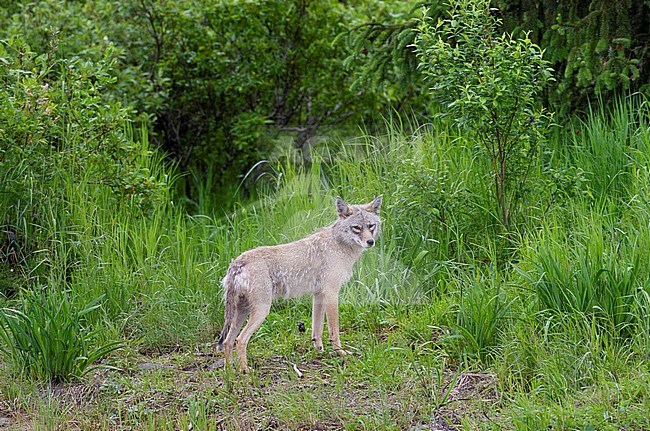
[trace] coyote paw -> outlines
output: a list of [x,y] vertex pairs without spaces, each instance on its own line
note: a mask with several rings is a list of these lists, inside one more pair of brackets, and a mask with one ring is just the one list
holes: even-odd
[[324,351],[322,340],[312,339],[315,350],[319,352],[319,353]]

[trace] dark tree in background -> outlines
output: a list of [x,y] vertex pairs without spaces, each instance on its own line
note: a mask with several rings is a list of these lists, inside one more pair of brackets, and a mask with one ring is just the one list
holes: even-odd
[[619,93],[640,91],[649,93],[650,67],[650,1],[643,0],[502,0],[495,3],[501,10],[510,29],[520,29],[531,32],[531,38],[546,50],[546,57],[557,72],[557,82],[548,99],[562,114],[582,108],[596,96],[606,101]]
[[[116,83],[103,91],[104,97],[120,102],[132,111],[132,119],[150,131],[150,138],[178,165],[181,172],[191,172],[199,185],[210,181],[214,193],[239,183],[244,174],[261,159],[268,158],[280,140],[291,143],[307,160],[312,140],[333,126],[358,124],[370,115],[380,118],[380,108],[367,88],[351,86],[356,72],[344,63],[350,52],[350,47],[336,38],[350,27],[367,20],[378,1],[360,0],[355,2],[296,0],[179,0],[175,1],[141,0],[112,1],[89,0],[81,2],[41,2],[0,7],[0,17],[9,24],[0,33],[1,38],[22,37],[37,54],[56,46],[55,55],[62,59],[75,57],[96,61],[109,55]],[[183,191],[193,198],[196,192],[191,185]]]
[[[137,46],[127,39],[122,42],[131,46],[131,61],[141,64],[155,86],[164,92],[163,102],[153,110],[158,144],[178,161],[182,170],[193,168],[195,172],[212,171],[220,182],[234,181],[272,150],[274,138],[283,133],[292,136],[294,146],[308,159],[310,141],[323,127],[337,125],[361,112],[366,93],[350,89],[351,76],[342,63],[347,54],[347,46],[332,43],[354,17],[354,9],[336,1],[280,0],[246,2],[190,0],[171,2],[141,0],[123,3],[120,16],[134,24],[133,28],[144,32]],[[146,57],[138,58],[145,51]]]

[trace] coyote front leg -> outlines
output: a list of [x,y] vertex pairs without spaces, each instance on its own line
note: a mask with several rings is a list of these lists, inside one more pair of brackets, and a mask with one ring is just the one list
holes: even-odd
[[322,293],[313,295],[312,323],[312,340],[315,348],[318,352],[322,352],[323,350],[322,336],[324,324],[324,295]]
[[329,338],[335,351],[342,356],[349,353],[343,349],[341,345],[339,329],[338,306],[338,295],[334,295],[327,298],[325,305],[325,312],[327,320],[329,334]]

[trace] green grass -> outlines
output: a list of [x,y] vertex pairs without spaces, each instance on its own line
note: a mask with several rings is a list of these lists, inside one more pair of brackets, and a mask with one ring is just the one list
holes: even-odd
[[[35,335],[86,342],[88,351],[104,353],[99,361],[87,353],[86,368],[65,374],[71,378],[50,378],[46,372],[24,372],[14,335],[4,336],[0,386],[0,418],[8,418],[12,428],[119,430],[202,429],[342,429],[589,430],[649,430],[650,277],[650,206],[650,127],[647,104],[622,101],[613,113],[597,110],[550,140],[532,169],[536,190],[523,195],[518,234],[505,236],[496,218],[488,168],[467,143],[439,123],[406,133],[392,123],[384,136],[363,136],[315,148],[310,169],[293,162],[290,154],[266,163],[270,169],[257,181],[256,200],[232,201],[223,215],[210,199],[209,184],[198,202],[184,202],[168,189],[162,203],[146,208],[116,198],[111,190],[88,179],[72,183],[62,175],[52,196],[1,202],[7,231],[15,232],[23,258],[19,264],[7,258],[7,241],[1,242],[2,300],[4,334],[14,334],[21,315],[30,316],[29,298],[50,304],[38,315],[41,325],[29,325]],[[255,371],[249,376],[224,371],[214,345],[223,320],[221,279],[230,260],[251,247],[295,240],[334,220],[334,198],[339,195],[352,202],[370,201],[379,192],[384,196],[382,237],[376,247],[364,255],[341,294],[342,342],[353,354],[343,359],[329,350],[320,355],[311,348],[309,298],[278,302],[249,345],[249,359]],[[58,348],[48,353],[30,352],[35,359],[59,361],[69,349]],[[144,159],[158,179],[169,174],[159,158]],[[54,328],[58,311],[73,324]],[[101,351],[119,341],[122,350]],[[307,333],[298,332],[298,322],[306,323]],[[52,295],[39,296],[45,285]]]
[[102,337],[97,330],[89,330],[84,318],[99,309],[102,296],[77,311],[71,303],[66,292],[26,292],[19,308],[5,308],[0,310],[0,339],[5,356],[11,367],[24,375],[48,382],[58,382],[81,378],[87,373],[93,371],[93,364],[111,352],[120,348],[121,342],[95,342]]

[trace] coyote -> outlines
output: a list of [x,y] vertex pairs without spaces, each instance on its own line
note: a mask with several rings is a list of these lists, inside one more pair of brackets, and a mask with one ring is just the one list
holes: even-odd
[[[341,355],[347,353],[341,348],[338,317],[338,296],[341,286],[351,278],[354,264],[365,250],[373,246],[380,232],[381,222],[378,215],[383,197],[379,196],[373,201],[364,205],[348,205],[341,197],[336,197],[337,220],[329,226],[321,229],[306,238],[282,245],[255,248],[242,254],[232,261],[223,280],[225,311],[225,322],[218,344],[218,350],[224,350],[227,365],[235,346],[242,371],[248,372],[246,349],[251,336],[260,326],[270,311],[273,299],[279,297],[289,298],[313,294],[312,327],[312,341],[316,350],[322,351],[323,312],[327,318],[329,337],[334,349]],[[239,332],[248,314],[249,318],[245,327]]]

